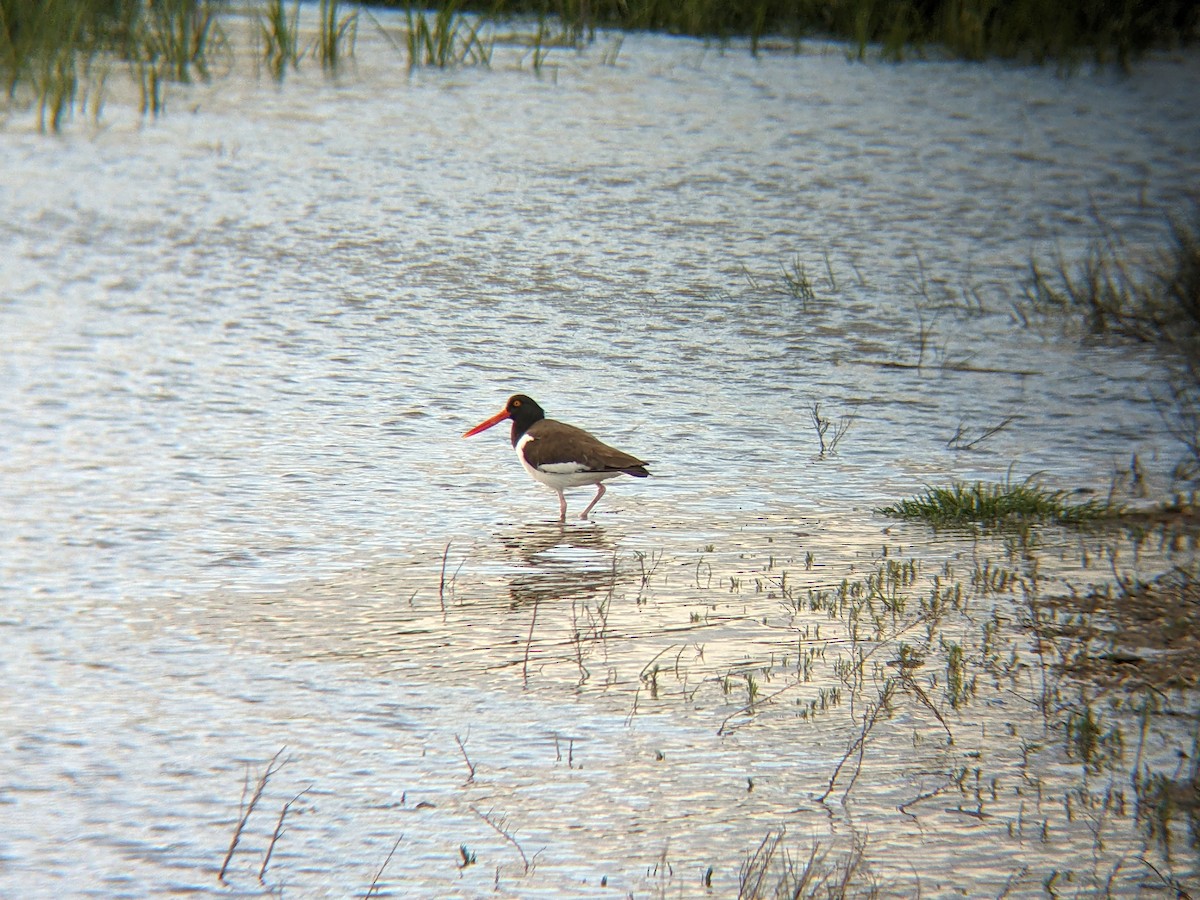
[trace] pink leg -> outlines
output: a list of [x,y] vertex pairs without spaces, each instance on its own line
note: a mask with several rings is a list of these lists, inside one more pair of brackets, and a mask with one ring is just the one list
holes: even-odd
[[566,511],[567,507],[564,493],[561,489],[557,490],[560,502],[560,523],[566,522]]
[[[597,483],[597,493],[589,505],[585,509],[579,518],[587,520],[588,514],[605,493],[606,489],[603,483]],[[565,506],[564,508],[564,516],[565,514]]]

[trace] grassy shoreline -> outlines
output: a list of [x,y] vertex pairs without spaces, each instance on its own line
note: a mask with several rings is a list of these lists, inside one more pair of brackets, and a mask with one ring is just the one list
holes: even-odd
[[[511,27],[520,20],[536,20],[536,35],[526,36],[538,61],[549,46],[580,46],[593,40],[598,27],[623,31],[647,30],[715,39],[748,38],[752,54],[769,45],[797,48],[806,37],[847,41],[847,56],[860,59],[877,53],[886,60],[946,56],[975,61],[998,58],[1041,64],[1052,60],[1067,71],[1087,59],[1128,68],[1149,50],[1187,45],[1200,36],[1200,8],[1174,0],[1101,4],[1094,0],[1030,0],[1006,5],[990,0],[753,0],[732,3],[698,0],[675,4],[644,0],[530,2],[526,0],[442,0],[426,6],[405,1],[365,5],[319,0],[320,33],[310,52],[328,72],[335,71],[341,57],[352,55],[359,13],[371,21],[370,5],[404,9],[407,13],[409,65],[490,64],[490,50],[481,33]],[[142,112],[156,114],[162,110],[164,84],[209,78],[210,55],[229,48],[219,20],[224,13],[243,13],[258,21],[258,50],[276,79],[299,64],[302,53],[296,39],[301,5],[293,0],[251,0],[238,7],[228,0],[0,0],[0,69],[11,106],[21,94],[32,93],[38,103],[43,130],[57,130],[90,92],[97,111],[102,101],[95,93],[95,72],[125,63],[142,89]]]
[[[1073,64],[1089,56],[1102,63],[1116,62],[1124,68],[1145,51],[1188,43],[1200,36],[1200,12],[1191,5],[1171,0],[1104,4],[1089,0],[1028,0],[1018,3],[999,3],[994,0],[746,0],[734,3],[700,0],[672,4],[649,0],[601,0],[589,3],[561,0],[550,4],[525,0],[492,0],[488,2],[450,0],[437,5],[440,10],[467,11],[490,17],[523,16],[558,19],[568,31],[578,34],[601,28],[655,31],[700,37],[748,37],[754,52],[765,37],[796,41],[814,36],[850,42],[861,59],[872,44],[881,47],[884,58],[897,60],[934,51],[973,61],[991,58],[1021,59],[1040,63],[1053,60]],[[384,6],[412,7],[404,2],[384,2]]]

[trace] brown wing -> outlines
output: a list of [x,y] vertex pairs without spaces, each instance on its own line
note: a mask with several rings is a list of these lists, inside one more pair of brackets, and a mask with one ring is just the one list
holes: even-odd
[[527,433],[531,439],[525,446],[524,455],[531,466],[552,471],[554,467],[575,464],[581,467],[580,471],[603,472],[620,472],[637,477],[645,477],[650,474],[646,469],[646,463],[631,455],[603,443],[589,433],[577,427],[553,420],[543,419],[530,428]]

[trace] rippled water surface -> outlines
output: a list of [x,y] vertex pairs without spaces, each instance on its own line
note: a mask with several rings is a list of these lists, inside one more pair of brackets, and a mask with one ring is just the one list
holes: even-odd
[[[763,837],[784,830],[794,859],[859,847],[886,896],[1035,894],[1059,870],[1068,896],[1108,883],[1128,894],[1156,887],[1143,855],[1196,886],[1194,847],[1164,857],[1127,810],[1093,802],[1114,784],[1080,769],[1042,708],[1023,603],[1109,581],[1119,565],[1148,576],[1194,558],[1191,538],[1045,536],[1043,575],[1007,547],[892,525],[872,509],[951,479],[1040,476],[1054,488],[1106,491],[1135,455],[1151,489],[1165,495],[1182,450],[1166,428],[1161,367],[1149,352],[1017,324],[1030,256],[1079,256],[1105,219],[1139,252],[1152,248],[1200,171],[1196,55],[1150,58],[1129,75],[945,63],[853,64],[834,46],[760,55],[664,37],[628,35],[610,66],[611,38],[554,57],[540,77],[501,52],[492,69],[408,73],[393,46],[362,24],[353,67],[329,81],[311,63],[282,85],[237,71],[169,94],[167,115],[142,123],[114,96],[98,124],[79,118],[61,137],[38,134],[32,116],[11,115],[0,129],[0,612],[4,697],[0,705],[0,892],[6,896],[364,895],[460,896],[729,896]],[[651,462],[654,479],[613,483],[590,524],[558,526],[555,496],[526,480],[500,427],[466,442],[458,437],[517,391]],[[899,645],[962,643],[983,667],[989,620],[1020,650],[964,708],[942,702],[949,675],[913,680]],[[907,606],[860,624],[802,599],[866,577],[896,560],[920,559]],[[1023,587],[975,591],[939,641],[917,601],[995,558]],[[243,803],[280,748],[281,756],[218,882]],[[849,425],[834,454],[820,455],[811,406]],[[892,708],[861,754],[849,752],[888,683]],[[1143,740],[1139,759],[1174,758],[1178,734]],[[970,452],[947,445],[1001,423],[1009,424]],[[839,681],[831,664],[843,655],[870,675]],[[805,301],[786,289],[800,267],[816,294]]]

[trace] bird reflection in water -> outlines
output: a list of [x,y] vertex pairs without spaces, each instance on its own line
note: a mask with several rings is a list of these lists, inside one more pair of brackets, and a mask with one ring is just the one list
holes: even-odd
[[613,593],[617,578],[615,550],[600,526],[583,528],[565,527],[560,523],[536,523],[519,526],[508,533],[499,535],[502,545],[514,554],[521,568],[510,578],[510,595],[513,608],[533,603],[590,598]]

